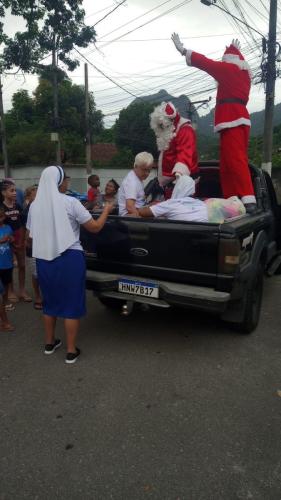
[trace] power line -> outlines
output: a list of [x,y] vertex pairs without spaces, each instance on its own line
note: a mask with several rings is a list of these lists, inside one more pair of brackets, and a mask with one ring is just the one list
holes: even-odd
[[126,89],[115,81],[110,77],[108,76],[101,70],[84,56],[78,49],[74,47],[74,50],[84,59],[100,73],[107,79],[123,90],[127,93],[136,98],[139,97],[134,94]]
[[155,7],[136,17],[127,22],[111,31],[100,37],[102,39],[111,34],[115,32],[133,22],[141,18],[157,9],[166,4],[171,2],[173,0],[167,0],[159,4]]
[[97,11],[86,16],[85,15],[85,19],[89,19],[88,18],[98,14],[105,11],[106,10],[114,6],[116,4],[114,3],[109,6],[101,9]]
[[262,37],[265,36],[262,34],[257,30],[251,26],[247,23],[237,17],[229,11],[226,9],[221,7],[220,5],[216,4],[215,4],[217,8],[218,8],[224,12],[229,15],[234,19],[239,22],[243,24],[248,28],[257,33]]
[[[172,12],[173,12],[181,7],[186,4],[191,3],[192,0],[184,0],[184,1],[161,14],[153,18],[131,30],[123,34],[109,42],[104,43],[100,48],[101,49],[102,49],[112,43],[127,35],[132,33],[156,20],[157,20],[166,15]],[[92,52],[96,50],[97,49],[93,49],[93,50],[87,53],[87,55]]]
[[125,0],[123,0],[118,4],[110,11],[94,24],[93,27],[94,27],[105,19],[117,9],[123,4],[127,1]]
[[[121,42],[141,42],[162,41],[167,41],[171,42],[171,37],[167,38],[152,38],[140,39],[112,40],[106,40],[106,42],[113,43],[114,41]],[[232,36],[235,35],[235,31],[231,33],[221,34],[210,35],[212,34],[205,35],[186,37],[181,37],[181,40],[191,39],[212,38],[228,36]],[[100,40],[96,40],[96,44],[100,42]]]

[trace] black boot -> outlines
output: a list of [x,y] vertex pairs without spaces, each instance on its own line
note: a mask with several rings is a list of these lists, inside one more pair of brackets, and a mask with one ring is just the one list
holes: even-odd
[[257,211],[257,207],[256,203],[244,203],[245,209],[246,209],[246,213],[250,214],[251,215],[255,214]]

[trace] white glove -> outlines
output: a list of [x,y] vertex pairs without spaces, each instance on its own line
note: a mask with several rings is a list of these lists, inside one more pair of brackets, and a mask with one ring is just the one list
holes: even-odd
[[237,39],[233,39],[231,45],[232,45],[238,49],[240,52],[241,48],[241,45],[239,40]]
[[173,41],[176,48],[182,55],[185,55],[186,50],[177,33],[173,33],[171,36],[172,41]]

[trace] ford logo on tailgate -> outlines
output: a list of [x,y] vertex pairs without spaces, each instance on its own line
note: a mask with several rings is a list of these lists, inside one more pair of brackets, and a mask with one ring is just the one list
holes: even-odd
[[130,251],[131,254],[135,256],[143,257],[148,255],[149,251],[143,248],[131,248]]

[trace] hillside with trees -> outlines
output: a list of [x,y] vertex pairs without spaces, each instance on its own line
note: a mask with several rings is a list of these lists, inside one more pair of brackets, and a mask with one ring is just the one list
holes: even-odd
[[[9,160],[11,164],[45,164],[55,160],[55,146],[51,139],[51,133],[54,129],[53,106],[53,92],[52,83],[44,74],[32,96],[25,90],[20,90],[13,95],[11,110],[6,113],[5,118]],[[64,75],[58,85],[58,93],[61,145],[65,158],[75,163],[84,162],[85,148],[85,104],[84,87],[74,84]],[[96,109],[94,98],[91,92],[89,97],[90,105],[90,125],[93,136],[101,133],[103,129],[102,113]]]

